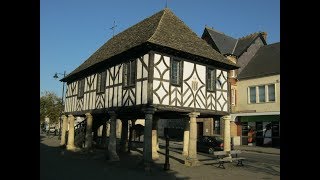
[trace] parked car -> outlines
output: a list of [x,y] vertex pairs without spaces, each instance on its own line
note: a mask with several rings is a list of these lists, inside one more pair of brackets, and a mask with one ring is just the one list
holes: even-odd
[[[213,154],[214,151],[223,151],[224,147],[223,140],[220,136],[203,136],[199,138],[198,137],[197,144],[197,151],[206,152],[210,154]],[[233,151],[233,145],[231,141],[231,148]]]

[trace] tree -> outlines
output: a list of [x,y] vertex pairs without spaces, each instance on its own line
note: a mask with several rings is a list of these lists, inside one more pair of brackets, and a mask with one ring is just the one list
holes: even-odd
[[60,97],[59,97],[53,92],[51,92],[45,91],[41,97],[40,95],[40,122],[44,122],[46,116],[50,118],[50,123],[54,123],[59,122],[59,118],[63,109],[62,101]]

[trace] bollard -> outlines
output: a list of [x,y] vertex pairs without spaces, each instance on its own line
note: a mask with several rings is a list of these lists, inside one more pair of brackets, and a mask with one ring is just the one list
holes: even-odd
[[166,139],[166,150],[165,159],[164,170],[168,170],[170,169],[169,158],[169,141],[168,128],[166,128],[165,127],[164,132]]

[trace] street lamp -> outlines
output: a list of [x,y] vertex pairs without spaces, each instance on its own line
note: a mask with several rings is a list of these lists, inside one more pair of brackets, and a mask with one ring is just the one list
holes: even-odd
[[[61,139],[61,130],[62,122],[61,115],[64,110],[63,108],[61,113],[60,111],[59,122],[60,126],[59,127],[59,134],[58,139]],[[66,72],[65,70],[63,74],[62,73],[58,73],[56,72],[54,76],[52,77],[56,79],[60,78],[59,77],[58,75],[63,75],[63,78],[66,76]],[[64,103],[64,86],[65,82],[63,82],[62,95],[61,101],[62,103],[62,107]]]

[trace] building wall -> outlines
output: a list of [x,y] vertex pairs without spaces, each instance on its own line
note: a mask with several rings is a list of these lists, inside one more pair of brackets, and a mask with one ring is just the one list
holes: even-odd
[[136,59],[136,79],[136,83],[134,87],[127,88],[123,88],[122,85],[123,63],[105,69],[106,73],[106,82],[105,93],[101,94],[96,94],[97,78],[97,73],[85,77],[84,97],[82,98],[77,97],[78,93],[78,80],[67,84],[66,93],[65,108],[65,112],[83,111],[88,110],[107,108],[114,107],[130,106],[134,105],[147,104],[148,71],[149,59],[149,54],[146,54]]
[[[280,75],[273,75],[273,76],[251,79],[238,81],[237,86],[237,102],[236,111],[241,112],[249,111],[256,112],[265,112],[280,111]],[[248,87],[251,86],[255,86],[268,84],[272,84],[273,82],[275,85],[275,102],[269,102],[261,103],[249,104],[248,101]]]
[[216,91],[212,92],[207,92],[206,81],[206,76],[207,66],[199,64],[186,60],[182,60],[181,63],[183,63],[182,85],[180,86],[171,85],[170,81],[171,61],[172,59],[168,56],[155,53],[154,58],[154,65],[153,96],[153,104],[191,108],[194,108],[229,112],[228,101],[228,84],[227,77],[228,79],[227,71],[219,69],[216,69]]

